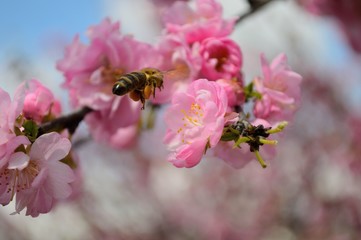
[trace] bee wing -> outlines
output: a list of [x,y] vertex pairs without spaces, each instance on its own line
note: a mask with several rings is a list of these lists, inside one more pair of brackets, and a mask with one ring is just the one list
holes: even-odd
[[164,77],[169,80],[175,80],[173,81],[183,80],[188,78],[190,74],[190,71],[187,65],[183,64],[178,64],[174,69],[164,72]]

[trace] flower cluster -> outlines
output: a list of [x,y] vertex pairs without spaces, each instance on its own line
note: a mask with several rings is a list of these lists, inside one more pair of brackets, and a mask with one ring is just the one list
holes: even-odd
[[[105,142],[116,148],[131,147],[135,145],[141,124],[141,107],[137,99],[143,101],[153,95],[152,103],[157,105],[171,103],[165,114],[165,121],[167,125],[167,133],[164,140],[171,152],[168,160],[178,167],[192,167],[199,163],[204,153],[209,149],[217,156],[236,167],[242,166],[240,158],[251,159],[241,143],[250,144],[250,151],[255,152],[259,161],[265,166],[258,151],[260,146],[267,143],[275,144],[275,141],[265,141],[272,127],[276,127],[282,122],[290,119],[299,102],[299,86],[301,77],[289,69],[285,55],[280,55],[270,65],[261,54],[263,77],[258,77],[250,84],[245,86],[242,72],[243,58],[240,46],[230,38],[236,19],[223,19],[222,6],[214,0],[196,0],[194,5],[184,1],[176,1],[163,11],[162,20],[165,27],[158,41],[153,45],[140,42],[127,35],[121,35],[119,23],[112,23],[108,18],[98,25],[91,27],[87,33],[89,45],[81,44],[78,35],[66,50],[64,58],[58,62],[58,69],[63,72],[65,79],[64,87],[69,90],[71,101],[74,107],[87,107],[93,110],[85,119],[95,140]],[[243,109],[247,102],[254,102],[253,120]],[[156,76],[141,70],[149,67],[163,73]],[[241,130],[239,124],[247,122]],[[235,152],[234,157],[229,156],[229,152]],[[155,93],[156,87],[163,90]]]
[[169,151],[168,161],[179,167],[191,168],[199,164],[204,155],[209,153],[236,168],[241,168],[255,157],[263,168],[267,166],[261,155],[273,153],[276,140],[268,138],[283,130],[299,105],[301,76],[291,70],[285,55],[281,54],[269,63],[261,53],[262,74],[246,85],[242,68],[244,59],[241,48],[230,36],[235,24],[235,19],[223,19],[222,6],[214,0],[195,0],[195,6],[187,1],[177,1],[165,8],[162,17],[164,28],[157,42],[153,44],[144,43],[120,32],[120,24],[107,18],[98,25],[90,27],[87,33],[88,44],[82,43],[78,35],[66,49],[64,56],[56,65],[66,78],[62,86],[68,90],[72,106],[80,110],[67,116],[60,116],[61,106],[50,91],[34,79],[19,87],[12,102],[6,91],[0,90],[0,141],[0,204],[5,205],[16,198],[16,214],[26,208],[26,215],[37,216],[41,213],[49,212],[57,201],[70,198],[74,192],[72,187],[77,186],[75,168],[77,157],[70,152],[71,144],[70,140],[80,121],[85,120],[94,139],[117,149],[131,148],[135,146],[145,121],[142,117],[142,110],[152,116],[162,104],[166,129],[164,141]]
[[138,124],[140,115],[140,106],[138,102],[131,101],[128,96],[118,97],[112,94],[112,88],[118,76],[147,67],[151,65],[157,68],[157,53],[151,45],[137,41],[131,36],[125,36],[120,33],[120,23],[111,23],[110,19],[106,19],[96,26],[90,27],[87,33],[90,43],[86,45],[80,42],[79,36],[76,36],[72,44],[66,49],[64,58],[58,62],[57,67],[65,75],[65,80],[64,87],[68,90],[72,104],[75,108],[82,107],[88,107],[95,110],[85,118],[94,139],[105,142],[116,148],[123,148],[129,146],[136,137]]
[[25,86],[25,83],[18,88],[12,101],[8,93],[0,89],[0,108],[2,113],[0,116],[0,131],[1,135],[0,148],[0,204],[6,205],[15,198],[16,202],[16,214],[26,208],[26,214],[35,217],[41,213],[45,213],[49,212],[57,201],[68,198],[72,192],[71,184],[75,179],[73,171],[68,165],[61,162],[69,153],[71,144],[68,138],[56,132],[45,133],[40,135],[38,130],[40,125],[56,117],[61,112],[60,104],[54,97],[52,93],[39,82],[35,80],[31,80]]
[[159,97],[156,101],[160,103],[170,102],[174,92],[184,88],[194,80],[204,78],[211,81],[215,81],[219,79],[232,79],[235,84],[239,85],[243,84],[240,72],[243,62],[241,50],[237,43],[232,40],[229,36],[232,32],[235,20],[234,19],[226,20],[222,18],[222,8],[220,4],[213,0],[197,0],[194,8],[191,7],[189,3],[177,1],[163,13],[164,30],[159,42],[156,47],[163,58],[161,69],[180,69],[183,73],[181,78],[170,77],[165,79],[165,91],[161,92]]
[[[167,52],[167,57],[172,60],[166,63],[173,63],[173,67],[180,62],[187,66],[189,73],[186,90],[179,88],[175,90],[179,93],[167,94],[172,97],[171,107],[167,110],[165,118],[168,127],[165,141],[171,151],[168,160],[178,167],[192,167],[199,163],[203,155],[208,149],[212,149],[213,154],[236,168],[242,167],[253,158],[250,152],[254,152],[262,167],[266,166],[259,152],[261,146],[265,144],[274,145],[277,141],[265,139],[271,134],[281,131],[286,125],[284,121],[289,121],[299,104],[301,76],[291,70],[287,63],[287,57],[282,53],[269,64],[262,53],[261,60],[263,76],[255,78],[249,85],[244,86],[242,70],[243,57],[240,46],[229,38],[234,25],[234,20],[225,20],[222,16],[222,8],[216,1],[206,0],[198,0],[194,10],[185,2],[176,2],[164,15],[165,31],[164,41],[172,42],[172,50]],[[254,102],[253,111],[253,118],[244,112],[245,103]],[[265,147],[266,153],[273,153],[272,149]],[[244,148],[243,144],[248,144],[250,149]],[[176,88],[169,88],[169,92]]]

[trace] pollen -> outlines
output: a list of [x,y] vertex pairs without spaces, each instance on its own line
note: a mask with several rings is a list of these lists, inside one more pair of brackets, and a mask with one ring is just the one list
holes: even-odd
[[105,59],[103,65],[99,68],[100,74],[99,78],[100,78],[101,83],[103,86],[101,89],[102,92],[111,94],[110,91],[112,89],[111,86],[125,73],[124,69],[115,67],[111,65],[108,59]]
[[200,105],[196,103],[192,103],[189,107],[189,109],[188,110],[184,109],[180,109],[181,113],[183,113],[183,117],[181,118],[182,122],[182,124],[177,131],[177,134],[181,134],[181,139],[182,143],[191,144],[191,141],[187,140],[189,139],[188,135],[194,133],[194,131],[193,130],[189,131],[189,130],[194,128],[194,127],[198,128],[203,126],[203,117],[204,115],[202,107]]
[[192,103],[189,110],[187,111],[183,109],[181,111],[184,115],[184,116],[182,119],[182,121],[186,122],[184,124],[184,126],[187,126],[187,123],[191,123],[191,125],[196,126],[202,126],[202,123],[203,111],[200,105],[196,103]]
[[105,83],[109,83],[114,84],[114,81],[115,83],[117,77],[122,75],[122,71],[119,69],[114,69],[110,66],[103,66],[101,69],[101,74],[102,82]]

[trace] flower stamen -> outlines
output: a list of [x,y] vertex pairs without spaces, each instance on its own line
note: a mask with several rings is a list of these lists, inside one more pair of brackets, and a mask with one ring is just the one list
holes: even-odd
[[3,177],[5,180],[5,185],[8,186],[6,192],[9,193],[11,192],[11,201],[12,201],[16,193],[17,193],[23,190],[30,188],[31,185],[34,179],[38,176],[39,172],[39,168],[38,164],[34,161],[30,161],[28,166],[22,170],[21,171],[17,169],[4,169],[0,174],[0,181]]

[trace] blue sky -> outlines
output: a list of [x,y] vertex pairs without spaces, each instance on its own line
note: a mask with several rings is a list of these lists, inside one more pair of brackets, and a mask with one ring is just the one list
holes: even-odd
[[102,18],[103,8],[101,0],[80,0],[72,1],[68,0],[56,1],[37,0],[25,1],[16,0],[8,1],[1,1],[0,18],[0,58],[3,57],[2,54],[11,54],[12,51],[18,51],[30,55],[35,55],[40,53],[44,47],[44,43],[51,45],[51,41],[66,41],[70,41],[77,32],[84,33],[88,26],[98,23]]

